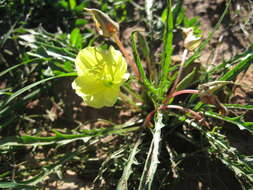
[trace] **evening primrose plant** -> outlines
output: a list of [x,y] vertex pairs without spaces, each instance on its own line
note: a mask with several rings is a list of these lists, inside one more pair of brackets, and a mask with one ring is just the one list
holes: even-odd
[[[123,190],[132,189],[145,190],[168,189],[184,189],[181,185],[188,179],[200,188],[232,189],[237,186],[249,190],[253,184],[253,172],[252,157],[239,152],[228,140],[227,131],[233,127],[238,133],[247,131],[251,136],[253,132],[253,123],[246,121],[242,115],[236,115],[235,110],[253,110],[253,106],[247,105],[230,104],[230,98],[234,89],[239,86],[235,81],[238,74],[247,69],[253,60],[252,47],[234,57],[207,70],[198,59],[226,14],[231,1],[229,1],[214,30],[205,39],[201,35],[200,25],[196,18],[190,19],[185,15],[182,1],[173,2],[168,0],[161,19],[154,8],[157,2],[145,0],[145,10],[147,27],[147,33],[133,32],[129,41],[122,43],[121,38],[120,24],[115,21],[106,13],[94,8],[85,8],[85,13],[94,20],[97,33],[85,26],[90,33],[86,33],[76,28],[69,34],[51,34],[41,28],[33,29],[20,29],[15,32],[20,44],[31,49],[25,56],[27,60],[0,73],[0,77],[14,71],[18,67],[35,63],[37,68],[44,67],[38,80],[14,92],[7,88],[0,93],[7,95],[0,104],[0,113],[6,117],[17,106],[22,106],[24,101],[40,93],[32,90],[40,85],[44,87],[57,79],[66,78],[70,88],[66,88],[68,99],[62,99],[64,88],[57,89],[57,96],[52,98],[53,106],[52,110],[43,110],[47,113],[66,116],[62,123],[56,122],[50,125],[44,120],[39,120],[47,127],[39,128],[33,114],[29,117],[24,114],[19,118],[24,118],[19,124],[23,132],[14,137],[8,137],[0,141],[0,153],[11,158],[13,151],[30,151],[36,155],[44,150],[48,156],[52,152],[52,157],[42,158],[36,167],[19,167],[24,161],[13,158],[15,165],[14,171],[9,173],[9,164],[0,174],[0,188],[35,188],[55,172],[60,178],[65,171],[74,170],[80,177],[87,176],[93,180],[93,189],[112,189]],[[34,121],[31,132],[22,125],[23,120]],[[225,173],[230,176],[229,183],[219,178],[217,171]],[[106,114],[103,119],[97,117],[93,123],[94,112]],[[112,113],[120,118],[115,121],[108,115]],[[78,120],[77,113],[86,116],[84,120]],[[75,110],[75,114],[66,115],[70,109]],[[9,120],[0,129],[7,129]],[[174,60],[174,54],[179,54],[179,60]],[[131,43],[131,48],[126,48],[127,43]],[[68,103],[64,110],[61,106]],[[62,125],[67,122],[66,130]],[[19,99],[25,92],[27,95]],[[60,103],[55,103],[60,98]],[[73,121],[73,126],[68,124]],[[92,118],[86,117],[92,114]],[[69,95],[69,91],[74,93]]]
[[[176,68],[172,64],[172,58],[171,58],[173,51],[172,45],[173,41],[173,14],[175,14],[171,8],[171,3],[169,6],[170,9],[167,13],[166,28],[165,26],[164,39],[165,41],[164,46],[163,61],[160,69],[162,73],[155,73],[157,81],[153,81],[149,80],[143,67],[141,61],[136,44],[137,35],[142,42],[144,53],[146,53],[146,58],[151,55],[147,55],[148,45],[144,38],[139,34],[132,34],[132,46],[134,59],[138,70],[133,66],[132,61],[119,40],[117,33],[119,28],[109,17],[97,10],[92,11],[93,17],[99,30],[102,30],[101,34],[106,33],[106,36],[111,38],[116,43],[131,65],[134,73],[138,82],[144,85],[144,90],[147,91],[147,95],[153,103],[153,111],[146,115],[143,125],[144,127],[151,126],[151,130],[153,138],[151,142],[143,171],[140,179],[139,190],[146,189],[153,189],[152,182],[155,178],[155,175],[159,162],[160,149],[162,137],[162,129],[167,125],[162,121],[169,118],[165,113],[169,110],[177,110],[184,113],[186,116],[181,116],[172,111],[169,115],[176,117],[179,121],[184,122],[201,131],[201,132],[212,144],[212,140],[208,137],[211,135],[216,134],[216,130],[209,134],[208,130],[212,128],[211,123],[205,121],[205,116],[198,111],[203,103],[213,105],[220,114],[220,118],[225,121],[225,115],[228,114],[225,107],[220,102],[218,97],[214,93],[219,89],[229,84],[235,85],[232,81],[224,81],[227,80],[233,80],[236,75],[231,78],[223,78],[222,81],[218,81],[202,84],[199,85],[199,89],[186,89],[193,84],[196,79],[200,81],[204,79],[195,75],[198,73],[197,68],[189,71],[187,75],[183,77],[183,73],[192,62],[198,58],[200,52],[211,38],[214,32],[211,32],[207,39],[202,43],[201,35],[194,32],[194,27],[182,28],[181,29],[185,36],[184,43],[184,49],[178,71],[175,76],[170,76],[171,68]],[[137,154],[139,145],[141,140],[139,139],[136,146],[129,158],[128,163],[120,180],[117,187],[119,190],[128,188],[127,181],[132,171],[131,165],[134,165],[134,157],[132,154]],[[201,102],[196,105],[194,109],[175,104],[174,98],[183,94],[194,94],[200,97]],[[173,164],[175,162],[174,153],[169,147],[168,150],[171,157],[170,160]],[[224,156],[218,156],[219,159],[223,162]],[[113,30],[109,32],[113,27],[117,26],[117,30]],[[209,116],[217,118],[214,113],[209,115]],[[173,168],[172,170],[176,176],[177,171]],[[248,179],[248,183],[253,183],[252,179]],[[151,59],[146,60],[149,65]],[[244,130],[250,130],[246,126]],[[154,73],[150,70],[147,71],[150,73]],[[225,12],[220,20],[221,21],[224,16]],[[188,119],[193,119],[190,123]],[[231,153],[236,156],[236,152]],[[151,68],[148,64],[147,69]],[[215,26],[218,27],[220,22]],[[214,150],[211,146],[210,150]],[[236,171],[232,169],[235,173],[237,175]],[[209,152],[211,157],[212,152]],[[195,53],[190,53],[195,51]]]

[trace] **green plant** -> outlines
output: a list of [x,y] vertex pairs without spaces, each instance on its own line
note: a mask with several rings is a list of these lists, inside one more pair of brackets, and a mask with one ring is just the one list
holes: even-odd
[[[34,188],[50,174],[56,173],[61,177],[61,170],[71,161],[85,166],[90,163],[90,158],[96,157],[89,152],[94,145],[98,145],[101,138],[113,134],[122,137],[121,145],[109,145],[107,157],[101,165],[98,175],[95,180],[96,184],[106,178],[105,172],[109,175],[122,175],[111,182],[111,187],[121,190],[128,189],[165,189],[173,186],[183,173],[180,165],[193,156],[200,164],[202,159],[206,159],[205,164],[211,167],[214,163],[223,164],[232,171],[243,189],[251,189],[253,182],[252,174],[253,172],[252,157],[240,153],[229,143],[225,132],[228,125],[253,133],[253,123],[245,121],[243,115],[235,116],[230,109],[253,110],[253,106],[233,104],[220,104],[219,95],[226,86],[231,87],[238,85],[233,82],[240,73],[247,70],[253,59],[252,46],[242,53],[222,63],[207,71],[195,63],[219,26],[227,11],[231,1],[228,1],[226,8],[215,28],[200,45],[193,48],[194,52],[189,52],[187,48],[183,48],[182,59],[179,65],[172,63],[173,47],[175,31],[182,33],[182,28],[193,28],[191,35],[202,35],[196,18],[190,20],[185,16],[184,11],[180,2],[173,5],[171,0],[167,0],[167,7],[163,13],[163,33],[161,37],[162,51],[159,56],[160,63],[155,64],[150,47],[154,39],[150,30],[148,39],[138,32],[132,32],[131,39],[133,58],[128,55],[118,36],[113,33],[111,38],[115,46],[119,48],[125,56],[134,74],[122,86],[122,92],[116,105],[121,109],[125,107],[133,112],[130,119],[120,124],[116,124],[107,120],[102,121],[102,127],[87,129],[71,128],[64,132],[50,127],[51,133],[44,137],[42,130],[36,129],[35,133],[12,137],[8,136],[0,141],[0,149],[2,156],[8,158],[12,151],[18,152],[19,147],[31,147],[36,152],[41,152],[40,148],[49,147],[55,148],[55,153],[51,162],[41,166],[42,169],[21,168],[19,174],[15,180],[11,179],[10,166],[1,168],[0,179],[5,179],[0,184],[0,188]],[[29,75],[34,74],[35,81],[29,84],[25,82],[14,88],[6,88],[1,91],[0,114],[4,121],[0,126],[0,130],[4,130],[19,119],[33,120],[37,116],[29,115],[20,115],[7,119],[12,114],[23,108],[28,102],[54,86],[53,80],[64,77],[71,77],[71,83],[76,75],[73,63],[78,52],[84,44],[94,45],[97,37],[90,32],[83,35],[78,28],[74,28],[69,36],[65,34],[50,34],[40,27],[35,29],[18,28],[13,31],[13,38],[18,38],[21,45],[30,48],[22,63],[13,66],[0,73],[0,77],[10,74],[20,67],[27,67]],[[73,151],[67,153],[61,152],[60,147],[69,148]],[[75,1],[70,1],[70,9],[76,9]],[[186,146],[190,151],[177,148],[178,145]],[[153,11],[148,9],[149,19],[153,18]],[[24,132],[29,132],[34,125],[24,128]],[[56,98],[63,99],[58,89]],[[149,30],[155,24],[149,21]],[[102,42],[101,47],[107,46],[106,42]],[[61,6],[65,5],[66,1],[61,1]],[[144,69],[142,60],[147,63]],[[68,106],[66,102],[62,101],[64,106]],[[50,100],[51,104],[57,100]],[[228,108],[229,113],[223,111]],[[27,179],[31,175],[36,176]],[[227,68],[233,65],[232,69]]]

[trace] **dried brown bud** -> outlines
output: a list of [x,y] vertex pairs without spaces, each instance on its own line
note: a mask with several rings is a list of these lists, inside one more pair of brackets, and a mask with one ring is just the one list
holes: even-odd
[[114,21],[107,15],[101,11],[97,9],[90,9],[86,8],[83,10],[85,10],[91,13],[95,22],[97,29],[100,35],[102,35],[106,37],[112,37],[114,33],[119,32],[119,24]]
[[189,51],[193,51],[197,48],[198,48],[201,42],[201,38],[196,36],[195,34],[194,36],[193,28],[184,28],[182,29],[184,33],[186,36],[184,42],[184,47],[188,49]]

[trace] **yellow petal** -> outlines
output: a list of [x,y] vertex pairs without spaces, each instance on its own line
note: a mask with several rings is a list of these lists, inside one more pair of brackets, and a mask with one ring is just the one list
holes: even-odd
[[77,77],[77,78],[72,84],[73,89],[75,89],[77,94],[82,97],[85,103],[90,106],[96,108],[100,108],[105,106],[109,106],[109,107],[114,105],[116,101],[120,91],[120,87],[119,85],[115,86],[106,86],[100,81],[95,81],[90,78],[90,76],[80,76],[82,77]]
[[89,47],[82,50],[78,54],[75,62],[78,76],[72,84],[73,88],[79,96],[83,98],[84,102],[88,105],[96,108],[100,108],[104,106],[112,106],[116,101],[120,91],[120,86],[126,79],[127,64],[124,58],[120,52],[116,50],[111,46],[108,50],[102,50],[98,48],[94,47]]

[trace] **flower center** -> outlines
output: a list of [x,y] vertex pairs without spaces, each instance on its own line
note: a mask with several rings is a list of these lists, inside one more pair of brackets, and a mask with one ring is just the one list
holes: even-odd
[[115,84],[111,81],[104,81],[104,85],[107,87],[110,87],[114,85]]

